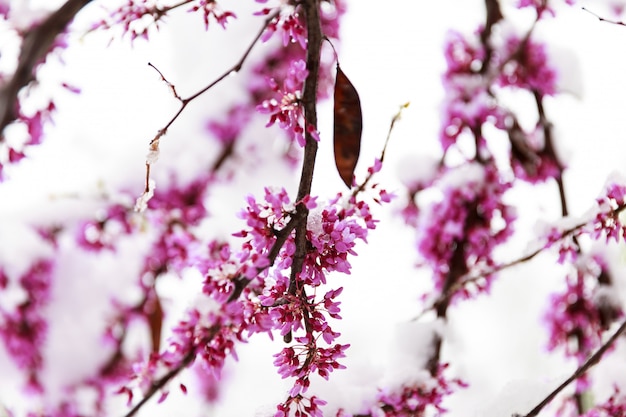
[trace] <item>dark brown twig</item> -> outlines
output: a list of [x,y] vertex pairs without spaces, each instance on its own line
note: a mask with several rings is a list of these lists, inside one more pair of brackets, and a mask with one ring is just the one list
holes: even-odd
[[[392,118],[390,125],[383,148],[380,155],[379,162],[382,164],[384,160],[388,144],[396,123],[401,119],[402,111],[409,107],[410,103],[408,102],[400,106],[400,108],[396,114]],[[359,193],[363,191],[375,173],[374,171],[371,171],[362,183],[358,187],[353,190],[352,195],[354,197]]]
[[[151,152],[158,153],[159,149],[159,144],[161,137],[165,135],[170,127],[178,118],[189,104],[195,99],[203,94],[232,74],[240,71],[253,49],[260,39],[268,24],[280,13],[280,8],[267,17],[263,25],[246,49],[239,60],[213,81],[192,95],[186,98],[181,98],[176,91],[175,86],[166,79],[163,75],[153,64],[148,64],[156,70],[164,82],[166,82],[175,97],[181,104],[179,109],[167,123],[164,127],[160,129],[151,141],[149,146]],[[146,160],[146,176],[144,192],[144,196],[150,192],[149,177],[150,179],[150,166],[154,161]]]
[[617,21],[608,19],[601,16],[593,12],[585,7],[580,8],[598,19],[599,21],[608,23],[620,26],[626,26],[626,23],[622,21]]
[[480,72],[481,74],[485,74],[489,68],[489,67],[493,53],[493,48],[489,41],[492,31],[494,25],[504,18],[501,11],[499,1],[497,0],[485,0],[485,4],[487,15],[484,29],[481,31],[480,35],[481,41],[485,49],[485,55]]
[[195,350],[191,349],[184,357],[181,362],[177,367],[172,369],[166,374],[158,380],[153,383],[145,394],[137,404],[135,404],[131,410],[125,414],[125,417],[133,417],[145,404],[150,399],[160,390],[166,386],[168,382],[181,372],[185,368],[191,364],[195,358],[196,354]]
[[148,65],[154,69],[159,75],[162,81],[165,82],[170,89],[174,97],[178,100],[182,102],[183,102],[183,100],[179,95],[176,90],[176,88],[173,84],[168,81],[162,73],[156,66],[149,62]]
[[582,376],[591,368],[600,362],[600,360],[604,354],[613,344],[617,339],[626,329],[626,321],[624,321],[611,337],[592,355],[569,377],[527,414],[523,417],[536,417],[542,409],[547,405],[564,389],[571,383]]
[[304,219],[296,228],[295,243],[296,247],[291,270],[289,292],[294,295],[296,291],[297,275],[301,272],[307,252],[306,221],[308,214],[308,209],[301,201],[310,194],[318,146],[316,139],[312,136],[310,129],[317,130],[317,91],[320,62],[321,44],[323,40],[319,12],[319,0],[307,0],[302,2],[307,28],[307,44],[306,67],[308,73],[304,86],[302,100],[305,118],[305,147],[299,186],[297,196],[296,216]]

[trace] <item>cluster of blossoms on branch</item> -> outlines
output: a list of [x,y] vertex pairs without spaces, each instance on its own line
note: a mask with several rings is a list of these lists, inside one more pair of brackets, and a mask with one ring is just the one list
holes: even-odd
[[[348,345],[335,343],[339,333],[333,330],[328,321],[329,317],[339,319],[339,302],[334,299],[341,294],[341,288],[325,291],[322,297],[316,297],[317,288],[327,283],[326,276],[332,272],[351,273],[347,256],[355,253],[353,248],[357,241],[366,239],[367,231],[376,227],[367,203],[339,196],[310,217],[308,237],[314,249],[308,253],[301,272],[293,280],[286,274],[291,268],[295,245],[289,224],[294,220],[294,207],[286,191],[265,189],[264,201],[258,202],[253,196],[248,197],[248,206],[240,213],[248,227],[234,235],[243,240],[240,250],[234,251],[227,245],[220,247],[218,258],[201,264],[210,265],[203,286],[204,300],[187,312],[187,317],[173,329],[173,337],[166,349],[158,355],[152,355],[133,377],[135,383],[121,390],[133,399],[135,386],[147,393],[154,382],[166,377],[170,372],[186,366],[197,356],[202,362],[202,368],[211,374],[219,376],[227,356],[236,356],[236,344],[257,333],[279,334],[296,342],[275,355],[275,363],[282,378],[293,377],[295,381],[286,401],[278,406],[278,415],[292,408],[306,407],[313,416],[319,402],[313,397],[305,397],[312,373],[327,379],[333,370],[343,368],[338,360],[343,357]],[[307,197],[303,203],[311,210],[316,210],[316,199]],[[277,239],[282,239],[280,252],[275,252]],[[382,199],[389,201],[383,192]]]
[[22,293],[21,300],[12,308],[8,308],[8,305],[0,307],[0,338],[8,353],[13,359],[17,366],[25,372],[27,376],[26,389],[36,392],[43,392],[43,387],[39,378],[44,364],[41,347],[46,338],[47,328],[47,322],[45,316],[45,309],[50,300],[51,284],[54,271],[54,263],[49,259],[39,259],[13,283],[5,271],[0,270],[0,291],[13,291],[12,285],[17,286]]
[[[440,294],[432,305],[439,317],[446,317],[448,308],[454,300],[472,298],[478,293],[488,292],[497,272],[518,263],[497,261],[497,250],[513,236],[517,210],[506,202],[506,195],[521,182],[537,185],[556,183],[566,223],[570,226],[577,221],[569,218],[563,175],[566,167],[556,150],[554,134],[545,105],[545,98],[559,95],[559,71],[548,55],[547,46],[535,36],[535,28],[545,20],[556,16],[555,1],[519,1],[517,8],[534,8],[536,18],[531,27],[524,31],[512,29],[499,1],[485,1],[487,13],[485,22],[472,34],[450,32],[444,49],[447,65],[443,78],[445,92],[440,140],[442,152],[440,160],[427,163],[431,170],[423,169],[406,181],[407,199],[401,211],[407,224],[416,229],[419,266],[431,274],[435,291]],[[555,227],[538,240],[545,239],[546,245],[518,262],[529,260],[545,249],[557,247],[559,262],[571,265],[571,272],[566,275],[564,292],[552,295],[544,320],[549,333],[547,348],[552,351],[564,349],[566,356],[574,358],[581,367],[590,355],[602,345],[602,336],[624,313],[614,293],[613,278],[602,253],[586,254],[581,245],[581,240],[609,239],[624,242],[624,227],[619,217],[624,205],[624,182],[612,181],[588,218],[572,227]],[[515,109],[507,106],[500,97],[509,93],[529,96],[535,104],[537,117],[534,126],[522,126]],[[576,392],[572,400],[579,414],[589,411],[580,399],[593,386],[587,374],[577,379]],[[442,340],[435,337],[432,361],[438,363]]]
[[92,30],[122,30],[122,36],[130,37],[131,42],[138,38],[149,40],[149,32],[154,24],[154,29],[158,30],[160,22],[173,10],[185,6],[187,12],[202,15],[206,31],[208,30],[210,20],[215,20],[221,27],[225,29],[229,19],[233,19],[237,16],[231,11],[223,11],[216,0],[184,0],[172,5],[162,5],[153,0],[145,0],[139,1],[127,0],[123,4],[92,26]]

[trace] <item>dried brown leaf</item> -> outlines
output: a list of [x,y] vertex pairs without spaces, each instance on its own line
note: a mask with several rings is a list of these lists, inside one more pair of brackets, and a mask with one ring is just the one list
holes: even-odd
[[334,149],[336,166],[340,176],[346,185],[350,188],[352,184],[355,169],[357,164],[360,151],[362,128],[362,113],[359,95],[357,91],[353,85],[337,64],[337,70],[334,94]]

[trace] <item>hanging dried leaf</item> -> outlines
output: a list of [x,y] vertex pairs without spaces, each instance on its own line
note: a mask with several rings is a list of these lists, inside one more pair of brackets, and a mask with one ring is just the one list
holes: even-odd
[[160,349],[160,344],[163,321],[163,317],[164,315],[158,295],[154,292],[154,297],[148,301],[144,307],[150,330],[152,345],[152,352],[157,353]]
[[334,94],[334,149],[336,166],[340,176],[346,185],[350,188],[351,186],[355,168],[357,164],[360,151],[360,147],[362,130],[362,111],[358,92],[337,64],[337,70]]

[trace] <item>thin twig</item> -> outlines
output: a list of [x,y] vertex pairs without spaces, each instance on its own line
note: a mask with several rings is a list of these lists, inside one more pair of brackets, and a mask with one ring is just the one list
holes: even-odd
[[[460,278],[457,283],[444,292],[418,315],[412,320],[417,320],[423,316],[427,311],[434,309],[445,300],[450,299],[456,292],[470,284],[474,283],[490,275],[501,272],[504,270],[531,260],[553,246],[546,244],[523,256],[507,262],[499,264],[481,272],[469,272]],[[558,240],[562,240],[572,235],[589,224],[591,220],[579,223],[563,231]],[[622,211],[626,210],[626,204],[622,204],[612,211],[612,216],[618,216]]]
[[553,391],[524,417],[536,417],[542,409],[547,405],[564,389],[571,383],[582,376],[591,368],[600,362],[601,358],[604,354],[613,344],[617,339],[626,329],[626,319],[610,338],[592,355],[569,377]]
[[45,56],[50,52],[55,40],[59,34],[63,32],[79,11],[92,0],[68,0],[65,4],[49,16],[38,26],[28,31],[23,40],[17,68],[11,79],[0,90],[0,141],[4,140],[2,133],[6,126],[17,119],[17,97],[20,90],[34,80],[35,67],[44,60]]
[[172,83],[168,81],[162,73],[156,66],[149,62],[148,65],[154,69],[159,75],[162,81],[166,83],[172,92],[172,93],[176,99],[182,102],[183,102],[183,100],[179,95],[176,90],[176,88]]
[[601,16],[593,12],[585,7],[581,7],[582,10],[587,12],[598,19],[599,21],[608,23],[621,26],[626,26],[626,23],[622,21],[617,21],[608,19]]
[[[144,16],[150,16],[153,21],[147,24],[144,30],[148,30],[151,26],[156,24],[165,16],[171,11],[185,5],[190,3],[195,0],[183,0],[173,5],[161,7],[153,6],[152,9],[149,9],[141,16],[138,19],[142,18]],[[114,22],[101,22],[103,23],[92,27],[84,33],[85,35],[90,34],[100,29],[110,29],[114,25],[122,23],[119,20]]]
[[[564,218],[569,216],[569,212],[566,191],[564,181],[564,175],[565,168],[558,158],[554,147],[552,131],[552,125],[547,116],[543,100],[543,96],[538,89],[531,89],[533,94],[538,112],[539,120],[539,124],[543,130],[544,143],[545,143],[543,151],[546,157],[553,160],[558,169],[558,173],[555,177],[561,206],[561,213]],[[583,351],[585,342],[583,339],[583,332],[578,324],[569,339],[574,340],[576,344],[576,349],[585,356],[589,351]],[[584,414],[587,411],[583,399],[584,392],[577,392],[573,395],[580,415]],[[582,255],[582,249],[576,235],[572,235],[572,239],[577,255]]]
[[[172,124],[177,120],[189,103],[212,88],[230,75],[239,72],[248,58],[254,47],[258,42],[270,22],[280,13],[280,8],[266,18],[263,25],[251,42],[239,60],[222,74],[209,84],[187,98],[181,98],[177,93],[174,85],[167,80],[160,71],[157,71],[161,77],[168,85],[173,92],[176,99],[182,103],[178,110],[162,129],[161,128],[150,142],[151,151],[158,151],[159,142],[161,137],[165,135]],[[146,178],[145,190],[149,190],[149,175]],[[151,162],[146,162],[147,171]],[[151,66],[156,69],[155,65],[149,64]]]
[[134,405],[132,409],[127,412],[124,417],[132,417],[144,406],[146,402],[156,394],[160,390],[166,386],[168,382],[181,372],[185,368],[191,364],[195,358],[196,354],[195,350],[192,349],[184,356],[181,362],[177,367],[172,369],[166,374],[158,380],[152,383],[152,384],[146,393],[138,403]]
[[[402,111],[410,106],[410,102],[407,102],[402,105],[398,111],[393,117],[391,121],[390,126],[386,138],[379,160],[381,164],[383,163],[386,151],[390,138],[395,126],[396,122],[401,119]],[[376,171],[371,170],[365,180],[351,193],[354,198],[356,195],[364,190],[366,186],[374,175]]]

